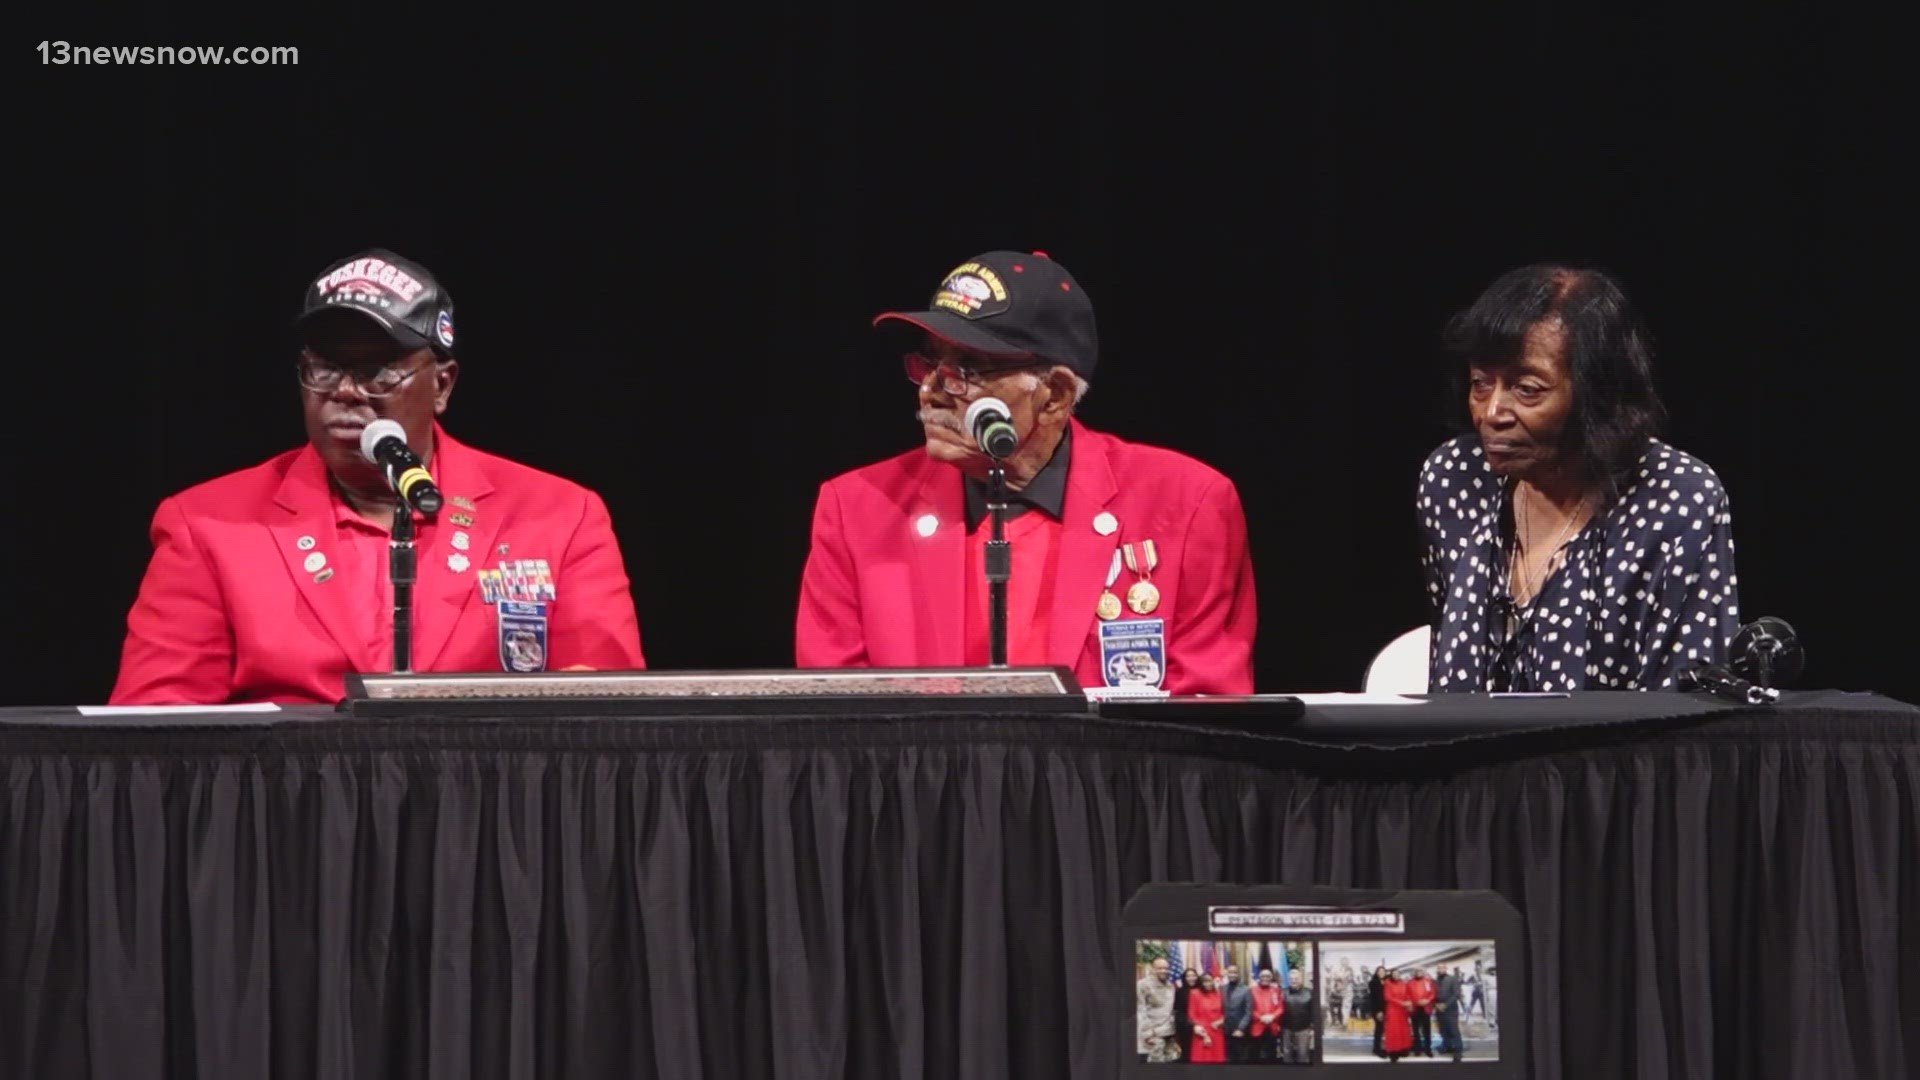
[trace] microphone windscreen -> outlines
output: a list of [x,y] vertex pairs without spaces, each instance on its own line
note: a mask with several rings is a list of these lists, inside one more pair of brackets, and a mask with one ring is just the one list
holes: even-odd
[[964,423],[970,433],[974,431],[982,415],[991,413],[999,418],[1011,419],[1010,409],[1003,400],[993,397],[983,397],[972,403],[968,408],[964,416]]
[[398,438],[404,445],[408,441],[404,427],[392,419],[382,418],[374,421],[365,427],[360,438],[360,449],[363,456],[369,463],[380,464],[374,449],[386,438]]

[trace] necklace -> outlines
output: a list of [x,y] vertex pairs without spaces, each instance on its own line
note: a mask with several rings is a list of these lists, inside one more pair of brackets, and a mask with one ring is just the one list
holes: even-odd
[[1588,500],[1583,498],[1566,520],[1561,530],[1548,547],[1549,556],[1541,566],[1537,575],[1528,573],[1525,538],[1527,531],[1525,503],[1520,499],[1518,485],[1514,489],[1514,502],[1516,510],[1516,533],[1509,571],[1510,579],[1519,579],[1524,588],[1526,598],[1523,604],[1517,595],[1513,598],[1518,606],[1529,606],[1538,596],[1538,591],[1551,576],[1554,564],[1564,543],[1585,516]]

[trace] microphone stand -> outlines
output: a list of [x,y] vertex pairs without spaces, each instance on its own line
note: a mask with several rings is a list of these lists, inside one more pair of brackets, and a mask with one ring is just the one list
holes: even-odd
[[393,593],[393,633],[394,673],[411,673],[412,593],[417,574],[414,524],[411,507],[403,496],[396,500],[390,541],[389,570]]
[[1752,706],[1771,705],[1778,701],[1780,694],[1778,690],[1758,685],[1740,677],[1723,665],[1701,664],[1681,672],[1677,680],[1680,690],[1702,690],[1734,703]]
[[990,667],[1007,668],[1008,583],[1011,573],[1011,543],[1005,539],[1005,515],[1008,499],[1004,468],[996,459],[988,470],[989,485],[988,506],[992,523],[990,539],[985,548],[985,568],[989,589],[989,621]]
[[1757,684],[1763,688],[1771,688],[1774,676],[1774,657],[1780,646],[1780,640],[1769,634],[1762,634],[1755,640],[1752,650],[1756,666]]

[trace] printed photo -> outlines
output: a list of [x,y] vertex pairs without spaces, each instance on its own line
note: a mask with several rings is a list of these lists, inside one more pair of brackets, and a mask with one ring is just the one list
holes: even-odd
[[1316,1060],[1316,1029],[1320,1007],[1316,994],[1314,943],[1303,941],[1219,940],[1141,940],[1136,943],[1135,1026],[1136,1051],[1142,1062],[1216,1063],[1311,1064]]
[[1324,1022],[1324,1062],[1337,1063],[1498,1061],[1499,1057],[1497,970],[1494,942],[1487,940],[1381,940],[1320,943],[1320,1000]]

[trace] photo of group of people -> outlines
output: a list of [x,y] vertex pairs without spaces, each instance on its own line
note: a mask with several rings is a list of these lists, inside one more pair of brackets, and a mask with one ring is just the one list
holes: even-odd
[[1315,1059],[1316,1022],[1320,1007],[1315,995],[1315,958],[1312,942],[1199,940],[1195,941],[1140,941],[1137,945],[1136,1017],[1138,1055],[1143,1062],[1312,1064]]
[[1323,1059],[1328,1063],[1421,1060],[1460,1062],[1498,1060],[1497,975],[1493,941],[1392,941],[1321,943],[1319,952],[1326,971],[1321,994],[1326,1006]]
[[1321,1063],[1498,1061],[1498,966],[1492,940],[1251,941],[1217,940],[1137,941],[1135,983],[1136,1052],[1142,1062],[1317,1064]]

